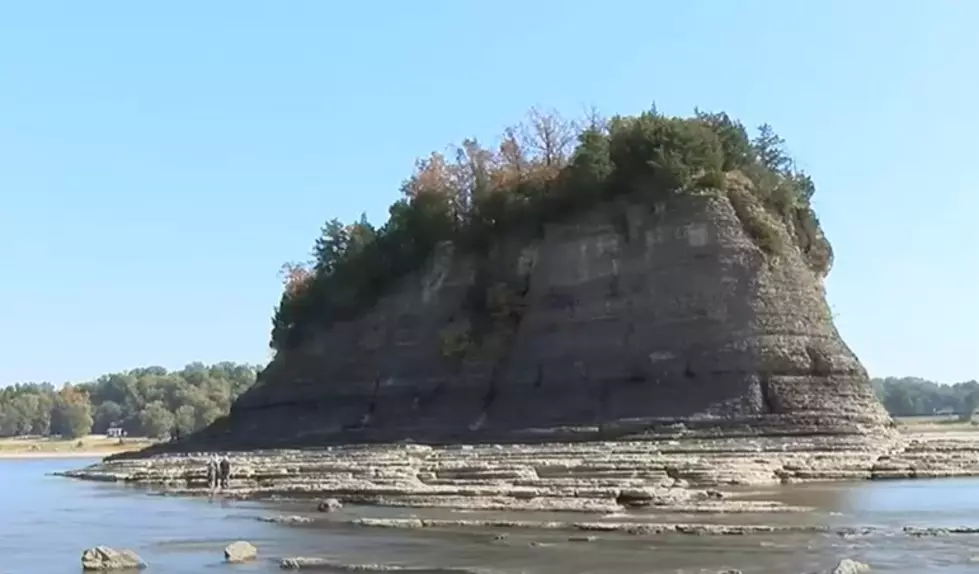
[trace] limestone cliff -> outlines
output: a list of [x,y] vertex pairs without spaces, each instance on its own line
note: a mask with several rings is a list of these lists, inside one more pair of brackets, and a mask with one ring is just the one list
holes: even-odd
[[[404,280],[362,317],[317,333],[301,348],[281,351],[252,388],[233,407],[230,415],[203,435],[250,447],[412,439],[418,442],[575,440],[661,434],[681,428],[726,433],[863,433],[884,427],[890,421],[872,392],[865,370],[835,330],[821,284],[831,253],[819,232],[819,247],[794,236],[807,230],[775,220],[732,184],[729,191],[679,195],[663,202],[626,197],[544,228],[533,237],[508,237],[482,256],[460,253],[445,243],[421,272]],[[784,247],[776,254],[765,253],[746,231],[746,215],[764,218]]]

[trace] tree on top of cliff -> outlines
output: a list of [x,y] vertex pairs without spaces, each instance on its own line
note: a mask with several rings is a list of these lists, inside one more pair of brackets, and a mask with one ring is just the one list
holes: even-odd
[[[607,199],[640,191],[662,195],[724,188],[725,173],[739,172],[752,181],[751,192],[770,213],[794,229],[803,229],[798,246],[806,252],[818,243],[826,243],[819,257],[810,258],[818,272],[826,272],[831,254],[809,203],[815,188],[810,177],[797,168],[785,150],[784,141],[765,124],[752,139],[743,125],[726,114],[697,111],[690,117],[671,117],[651,110],[633,117],[617,116],[607,119],[593,112],[585,121],[573,121],[533,108],[524,123],[506,129],[495,147],[486,147],[469,138],[446,154],[435,153],[416,162],[414,173],[402,184],[401,198],[390,207],[388,221],[377,230],[364,219],[349,225],[330,219],[315,242],[311,267],[290,267],[284,292],[274,315],[271,345],[276,351],[302,344],[309,332],[344,319],[356,317],[398,279],[418,269],[441,241],[451,241],[462,248],[477,251],[488,249],[495,237],[512,230],[531,230]],[[774,256],[781,248],[778,236],[731,198],[747,231],[764,251]]]

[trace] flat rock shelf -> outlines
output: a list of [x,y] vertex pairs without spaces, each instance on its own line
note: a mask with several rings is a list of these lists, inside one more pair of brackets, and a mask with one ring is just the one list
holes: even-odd
[[[979,476],[979,432],[910,433],[891,433],[840,436],[723,438],[664,438],[657,440],[541,444],[469,445],[440,447],[408,444],[355,446],[294,450],[270,450],[228,454],[234,472],[225,496],[244,499],[335,499],[345,504],[392,507],[495,511],[564,511],[607,514],[646,508],[663,513],[777,513],[809,510],[757,496],[745,496],[746,491],[767,492],[771,486],[793,482]],[[67,477],[143,485],[172,494],[207,495],[206,461],[213,453],[159,454],[145,458],[118,458],[62,474]]]

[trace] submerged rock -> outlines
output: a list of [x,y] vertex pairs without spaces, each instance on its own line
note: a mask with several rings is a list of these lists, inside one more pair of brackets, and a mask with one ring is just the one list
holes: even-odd
[[257,557],[258,551],[256,547],[247,541],[236,541],[225,548],[224,553],[226,561],[232,563],[240,563],[253,560]]
[[118,550],[103,546],[98,546],[84,551],[81,558],[83,571],[140,570],[146,567],[146,563],[132,550],[124,549]]
[[[293,557],[280,560],[280,568],[287,570],[301,570],[305,569],[338,572],[407,572],[431,572],[431,569],[419,568],[408,568],[396,565],[374,564],[369,563],[363,564],[350,564],[324,558],[314,557]],[[468,574],[468,570],[439,570],[449,572],[457,572]]]
[[288,515],[284,516],[265,516],[256,518],[260,521],[277,524],[289,525],[306,524],[313,522],[313,518],[295,515]]
[[320,512],[335,512],[341,510],[343,507],[342,503],[338,500],[334,498],[330,498],[319,502],[316,509]]

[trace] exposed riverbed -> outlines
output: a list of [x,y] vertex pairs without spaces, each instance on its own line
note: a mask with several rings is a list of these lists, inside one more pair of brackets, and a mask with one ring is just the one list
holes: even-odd
[[[149,573],[188,574],[221,568],[222,547],[237,538],[249,540],[259,547],[262,561],[234,569],[247,572],[279,572],[275,559],[288,556],[319,556],[341,564],[375,564],[436,569],[470,569],[487,572],[568,573],[711,573],[735,568],[747,573],[774,574],[824,571],[845,556],[873,564],[874,571],[906,574],[926,572],[961,573],[974,571],[979,548],[978,535],[909,536],[903,527],[979,526],[979,479],[961,479],[792,485],[764,495],[819,509],[814,512],[755,516],[656,515],[656,521],[693,520],[711,524],[772,522],[791,527],[830,525],[834,531],[728,536],[667,535],[639,536],[615,532],[574,532],[528,528],[372,528],[354,525],[356,519],[425,518],[440,520],[595,520],[595,515],[573,513],[519,513],[347,506],[337,513],[317,513],[306,502],[248,502],[199,497],[154,496],[150,490],[110,484],[66,480],[45,474],[66,469],[79,461],[0,461],[5,488],[0,491],[0,549],[5,573],[59,574],[76,571],[81,550],[98,543],[133,548],[150,563]],[[258,517],[297,515],[316,519],[312,523],[290,526],[261,522]],[[864,527],[875,529],[863,535],[857,530]]]
[[[203,473],[207,453],[108,462],[68,474],[114,484],[62,481],[127,501],[158,536],[137,540],[133,531],[113,538],[111,530],[89,544],[134,547],[158,572],[184,572],[162,547],[199,565],[219,564],[222,545],[240,537],[259,545],[262,560],[247,569],[276,572],[280,557],[315,556],[330,564],[515,573],[712,573],[735,569],[748,573],[779,574],[829,571],[843,557],[872,564],[874,571],[900,573],[974,571],[979,552],[979,484],[975,433],[938,433],[919,436],[903,435],[876,442],[810,438],[711,440],[432,448],[410,445],[306,451],[270,451],[233,455],[235,473],[229,492],[208,496]],[[180,533],[152,525],[158,503],[181,508]],[[340,498],[345,506],[337,512],[316,512],[316,501],[326,497]],[[201,513],[222,517],[212,534]]]

